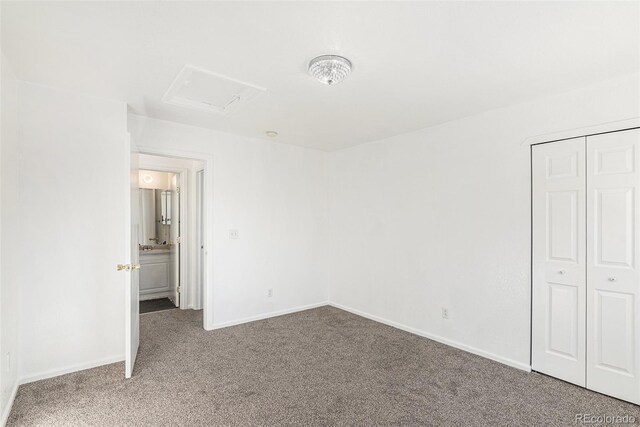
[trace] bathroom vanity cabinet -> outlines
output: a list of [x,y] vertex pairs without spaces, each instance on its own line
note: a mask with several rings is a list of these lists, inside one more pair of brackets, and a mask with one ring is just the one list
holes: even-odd
[[172,297],[177,283],[177,273],[175,265],[175,248],[169,249],[155,249],[148,251],[140,251],[139,261],[141,266],[139,280],[140,300],[144,300],[167,297]]

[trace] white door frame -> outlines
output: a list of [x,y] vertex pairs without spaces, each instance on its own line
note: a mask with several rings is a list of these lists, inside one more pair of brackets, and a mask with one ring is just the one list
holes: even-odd
[[196,272],[197,288],[200,289],[200,293],[196,301],[196,307],[202,307],[202,290],[204,287],[204,264],[205,260],[204,251],[205,246],[204,241],[204,220],[203,216],[205,212],[203,208],[204,196],[204,180],[205,170],[196,170],[195,177],[196,177],[195,188],[196,230],[196,244],[195,246],[197,251],[196,258]]
[[213,197],[213,179],[214,157],[209,154],[184,150],[165,149],[138,145],[138,153],[145,154],[186,159],[202,161],[204,164],[204,201],[203,199],[205,214],[204,228],[205,256],[205,268],[202,292],[203,322],[203,328],[206,330],[213,330],[213,295],[214,283],[213,279],[214,275],[213,254],[212,250],[213,246],[213,212],[214,208]]
[[[179,269],[180,273],[179,277],[181,290],[179,300],[179,309],[187,309],[189,295],[190,290],[187,286],[183,286],[187,283],[187,274],[190,263],[189,239],[188,230],[188,217],[189,211],[188,204],[190,203],[188,195],[189,187],[188,177],[190,169],[178,167],[152,165],[141,160],[139,164],[139,169],[161,172],[173,173],[179,176],[178,186],[180,190],[179,235],[182,241],[179,245]],[[138,154],[150,154],[141,152]]]
[[601,134],[615,132],[640,128],[640,117],[635,117],[624,120],[611,122],[607,122],[584,127],[560,130],[555,132],[527,137],[519,145],[528,147],[529,151],[529,190],[530,188],[529,209],[530,214],[529,223],[529,282],[529,343],[530,347],[529,370],[531,370],[533,355],[533,269],[534,261],[533,240],[533,146],[538,144],[551,143],[581,137],[586,137]]

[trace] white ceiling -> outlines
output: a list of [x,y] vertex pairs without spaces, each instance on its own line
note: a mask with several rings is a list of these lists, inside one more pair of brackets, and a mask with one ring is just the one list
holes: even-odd
[[[414,130],[546,94],[584,86],[615,75],[638,71],[640,63],[640,3],[634,2],[281,2],[2,2],[2,47],[19,78],[126,101],[133,113],[265,139],[265,130],[278,130],[277,141],[328,150],[334,150]],[[164,104],[161,98],[185,64],[191,64],[247,83],[267,88],[267,92],[230,117]],[[340,54],[350,59],[355,67],[350,77],[336,86],[325,86],[313,80],[306,71],[308,60],[321,54]]]

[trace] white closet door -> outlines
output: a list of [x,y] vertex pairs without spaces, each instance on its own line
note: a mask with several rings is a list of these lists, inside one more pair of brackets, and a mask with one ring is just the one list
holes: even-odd
[[640,130],[632,130],[587,137],[587,190],[587,225],[588,235],[587,273],[588,285],[587,308],[587,388],[640,404],[640,297],[639,293],[640,277],[638,270],[640,261],[640,210],[638,190],[640,182],[638,170],[640,163]]
[[581,386],[585,386],[585,334],[586,283],[585,191],[585,137],[558,142],[533,146],[533,301],[532,324],[532,369]]

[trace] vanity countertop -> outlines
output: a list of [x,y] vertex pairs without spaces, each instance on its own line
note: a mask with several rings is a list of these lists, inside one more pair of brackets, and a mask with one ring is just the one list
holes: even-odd
[[175,247],[171,246],[172,247],[161,247],[157,246],[159,247],[153,247],[152,249],[148,249],[144,250],[143,249],[139,249],[139,254],[142,255],[153,255],[166,254],[170,254],[175,252]]

